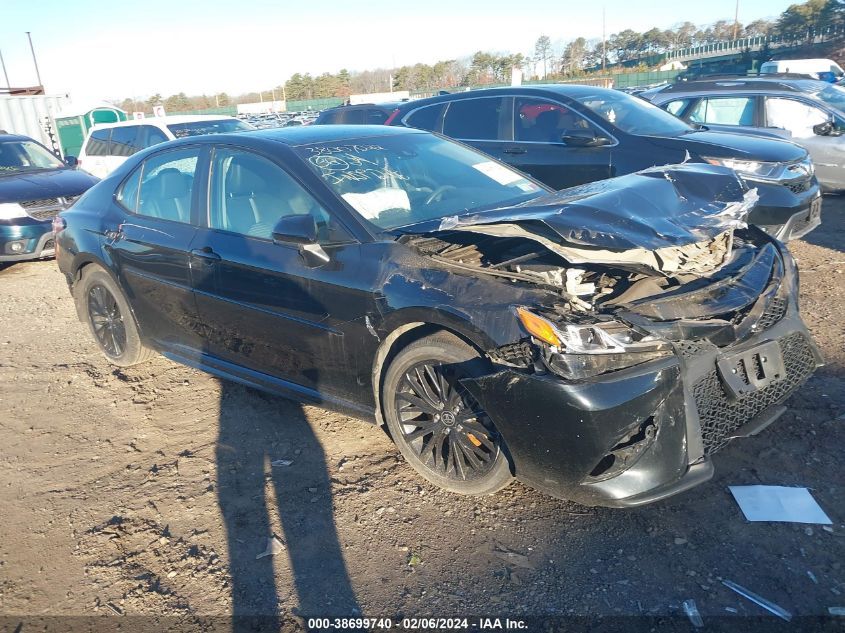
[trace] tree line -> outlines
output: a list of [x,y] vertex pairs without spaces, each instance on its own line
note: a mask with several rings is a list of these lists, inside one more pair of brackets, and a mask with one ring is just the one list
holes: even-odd
[[168,112],[214,108],[242,103],[285,99],[291,101],[347,97],[351,94],[386,92],[393,90],[424,91],[510,82],[512,68],[520,68],[527,79],[557,79],[580,76],[589,71],[615,64],[635,61],[673,50],[755,36],[774,36],[796,41],[811,41],[825,30],[845,29],[845,0],[807,0],[803,3],[790,5],[776,20],[758,19],[746,24],[721,19],[703,27],[687,21],[666,29],[653,28],[643,32],[626,29],[612,34],[604,40],[580,37],[560,45],[554,44],[549,36],[543,34],[537,39],[533,50],[526,54],[479,51],[464,59],[441,60],[433,64],[419,63],[392,69],[383,68],[356,72],[342,69],[336,73],[325,73],[315,76],[308,73],[295,73],[285,83],[260,92],[246,93],[233,98],[226,94],[190,96],[180,93],[163,98],[159,93],[143,101],[125,99],[119,106],[128,111],[151,111],[153,106],[163,104]]

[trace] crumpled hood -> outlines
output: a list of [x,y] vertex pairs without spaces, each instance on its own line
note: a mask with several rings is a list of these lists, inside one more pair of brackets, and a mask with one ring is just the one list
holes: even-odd
[[744,228],[746,217],[756,201],[756,194],[745,187],[732,170],[703,164],[685,164],[650,169],[632,174],[568,189],[516,206],[496,209],[468,215],[447,217],[440,223],[439,230],[482,230],[484,225],[515,224],[526,230],[553,240],[559,239],[569,245],[621,251],[631,249],[655,250],[672,246],[682,246],[713,238],[732,228]]

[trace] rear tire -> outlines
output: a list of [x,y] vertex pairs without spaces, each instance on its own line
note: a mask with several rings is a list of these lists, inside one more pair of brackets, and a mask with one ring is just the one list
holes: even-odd
[[122,291],[109,274],[101,267],[91,264],[84,268],[80,279],[74,287],[74,296],[79,314],[88,325],[91,333],[100,350],[109,362],[117,366],[126,367],[147,361],[154,355],[153,351],[143,346],[135,319]]
[[466,495],[485,495],[495,493],[510,484],[513,478],[505,444],[489,417],[472,396],[458,381],[462,378],[483,375],[489,366],[470,345],[448,332],[438,332],[409,344],[396,355],[387,369],[382,389],[382,400],[388,430],[400,451],[411,466],[430,482],[449,491]]

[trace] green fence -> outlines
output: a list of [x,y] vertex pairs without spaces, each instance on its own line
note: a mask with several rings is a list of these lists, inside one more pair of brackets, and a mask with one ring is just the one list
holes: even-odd
[[237,106],[232,105],[230,106],[224,106],[212,108],[201,109],[181,111],[167,111],[167,115],[201,115],[206,114],[227,115],[234,116],[237,112]]
[[338,106],[344,103],[344,99],[339,97],[334,97],[332,98],[328,98],[307,100],[287,101],[286,106],[287,111],[292,112],[310,110],[316,111]]

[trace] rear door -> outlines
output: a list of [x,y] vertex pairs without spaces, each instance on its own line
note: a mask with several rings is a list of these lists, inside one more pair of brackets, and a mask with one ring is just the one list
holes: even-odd
[[[310,390],[354,400],[361,389],[352,353],[345,349],[347,322],[357,318],[359,329],[370,293],[349,288],[349,272],[357,265],[360,246],[328,210],[299,181],[274,160],[243,148],[218,146],[212,154],[206,228],[201,228],[192,250],[192,264],[199,314],[206,327],[204,333],[206,354],[298,385]],[[317,223],[320,242],[329,258],[326,262],[309,258],[295,245],[273,242],[272,231],[279,219],[286,215],[311,215]]]
[[118,275],[145,334],[167,345],[180,345],[196,348],[200,343],[196,306],[191,285],[190,246],[197,230],[195,224],[198,191],[202,190],[202,150],[199,146],[162,151],[150,156],[129,175],[116,194],[116,204],[122,209],[120,225],[106,228],[106,247],[117,265]]
[[[559,102],[533,97],[518,97],[514,99],[513,116],[513,141],[503,148],[505,162],[529,174],[554,189],[559,189],[612,177],[612,154],[615,143],[611,136],[578,113]],[[577,146],[563,140],[564,135],[591,133],[598,138],[608,139],[608,144],[594,147]]]
[[457,139],[503,161],[507,161],[507,156],[503,153],[509,136],[508,127],[511,97],[499,96],[461,99],[448,102],[443,116],[442,134]]

